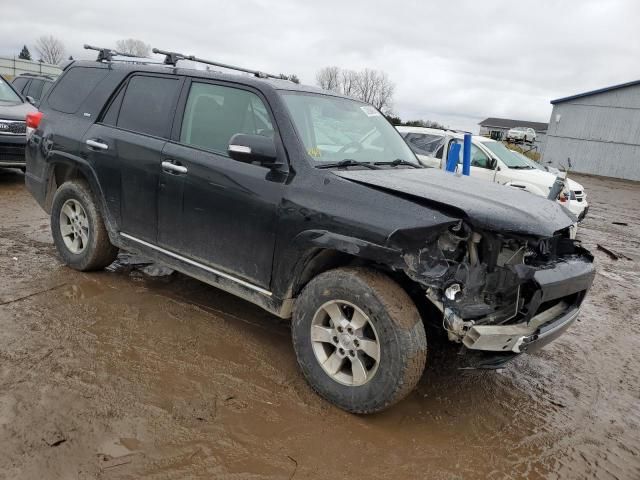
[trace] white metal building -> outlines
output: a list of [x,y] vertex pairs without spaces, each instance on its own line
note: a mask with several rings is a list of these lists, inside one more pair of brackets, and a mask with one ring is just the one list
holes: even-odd
[[10,79],[24,73],[39,74],[43,74],[53,76],[55,77],[61,73],[61,69],[58,65],[54,65],[36,61],[20,59],[16,57],[0,57],[0,75],[8,79]]
[[549,161],[555,166],[566,163],[567,158],[571,158],[574,171],[584,173],[640,181],[640,80],[557,99],[552,101],[553,108],[547,134],[547,143],[543,156],[543,161]]

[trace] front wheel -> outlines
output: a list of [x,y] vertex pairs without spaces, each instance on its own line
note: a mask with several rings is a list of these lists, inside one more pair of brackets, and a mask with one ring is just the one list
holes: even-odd
[[66,264],[77,270],[86,271],[102,269],[114,261],[119,250],[111,244],[102,217],[87,183],[80,180],[74,180],[63,183],[54,195],[51,214],[51,228],[55,245],[60,255]]
[[425,330],[416,306],[400,286],[382,273],[362,268],[345,268],[328,271],[314,278],[304,289],[296,302],[292,324],[293,341],[298,361],[305,377],[315,391],[338,407],[353,413],[373,413],[384,409],[404,398],[413,389],[423,373],[426,361],[427,344]]

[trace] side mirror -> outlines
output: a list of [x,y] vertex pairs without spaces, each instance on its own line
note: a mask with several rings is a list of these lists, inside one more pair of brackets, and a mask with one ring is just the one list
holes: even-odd
[[233,159],[245,163],[256,163],[271,168],[276,168],[282,164],[278,160],[275,143],[273,139],[259,135],[252,135],[239,133],[230,138],[228,149],[228,154]]
[[26,98],[27,102],[33,105],[35,105],[35,99],[31,96],[28,95],[24,98]]
[[498,164],[497,165],[497,160],[495,158],[491,158],[490,161],[490,168],[491,170],[495,170],[496,169]]

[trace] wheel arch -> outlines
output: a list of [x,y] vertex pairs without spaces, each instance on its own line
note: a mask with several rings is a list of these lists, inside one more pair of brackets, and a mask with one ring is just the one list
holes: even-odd
[[47,213],[51,213],[51,208],[55,194],[59,187],[64,183],[71,180],[82,180],[87,183],[97,203],[97,206],[104,220],[105,225],[111,241],[115,244],[117,240],[117,227],[112,215],[106,205],[104,195],[96,174],[94,170],[86,161],[65,156],[55,156],[48,161],[47,176],[47,185],[45,199],[44,208]]

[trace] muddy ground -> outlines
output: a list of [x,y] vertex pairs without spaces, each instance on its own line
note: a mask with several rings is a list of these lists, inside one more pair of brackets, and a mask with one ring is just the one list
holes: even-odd
[[[337,410],[312,393],[297,368],[287,324],[253,306],[209,286],[176,274],[166,278],[149,278],[137,270],[83,274],[62,266],[52,245],[47,217],[25,190],[21,173],[0,170],[0,479],[116,479],[215,478],[226,479],[353,478],[557,478],[640,479],[640,184],[575,176],[586,187],[592,208],[578,236],[595,254],[599,271],[578,323],[566,334],[537,354],[518,358],[503,373],[456,370],[449,355],[433,355],[417,390],[392,409],[376,416],[358,417]],[[598,242],[630,257],[615,261],[594,247]]]

